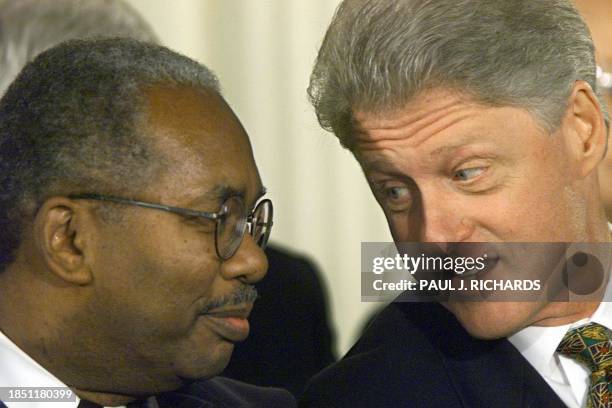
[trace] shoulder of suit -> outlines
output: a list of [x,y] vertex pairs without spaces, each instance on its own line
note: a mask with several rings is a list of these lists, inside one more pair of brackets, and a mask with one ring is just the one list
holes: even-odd
[[216,407],[234,407],[273,408],[296,407],[297,404],[295,399],[289,391],[283,389],[270,387],[262,387],[223,377],[214,377],[210,379],[197,381],[181,389],[163,396],[166,398],[172,398],[172,394],[185,398],[198,399],[212,404]]

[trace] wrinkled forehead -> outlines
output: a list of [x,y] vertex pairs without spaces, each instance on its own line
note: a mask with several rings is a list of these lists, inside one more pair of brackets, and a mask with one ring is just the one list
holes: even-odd
[[423,91],[403,103],[384,109],[369,109],[365,107],[357,107],[352,110],[352,114],[357,137],[366,138],[368,130],[382,130],[396,128],[404,124],[412,123],[425,125],[440,118],[453,110],[463,106],[475,106],[480,105],[466,93],[447,88],[436,88]]
[[353,110],[353,144],[357,152],[365,152],[398,142],[409,145],[418,145],[433,135],[456,126],[466,120],[487,111],[487,107],[478,103],[472,98],[462,93],[453,90],[443,89],[431,89],[423,92],[403,104],[393,108],[382,110],[370,110],[363,108]]
[[469,96],[448,89],[433,89],[424,92],[399,108],[382,112],[354,111],[353,153],[366,172],[372,168],[381,169],[381,164],[408,165],[425,165],[433,163],[476,146],[489,148],[511,148],[514,133],[531,134],[535,137],[550,134],[540,124],[535,116],[525,109],[507,106],[493,106],[482,103]]

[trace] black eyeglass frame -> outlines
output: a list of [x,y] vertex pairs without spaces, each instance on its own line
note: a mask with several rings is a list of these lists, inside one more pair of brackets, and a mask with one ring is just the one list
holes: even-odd
[[[215,250],[220,259],[226,260],[230,259],[236,252],[244,238],[244,235],[248,227],[250,235],[254,234],[253,218],[258,209],[267,202],[269,213],[269,222],[264,224],[267,228],[262,236],[261,243],[257,242],[263,251],[266,247],[267,243],[273,223],[273,205],[271,199],[264,199],[258,202],[252,211],[244,218],[242,230],[237,244],[233,250],[228,255],[223,255],[220,250],[218,240],[218,234],[219,224],[225,213],[225,203],[221,205],[221,210],[217,212],[208,212],[165,205],[152,203],[109,195],[105,195],[92,193],[85,193],[81,194],[69,194],[68,198],[77,200],[81,199],[86,200],[103,201],[136,206],[144,208],[155,209],[189,217],[201,217],[215,221]],[[244,209],[244,204],[241,199],[241,204]]]

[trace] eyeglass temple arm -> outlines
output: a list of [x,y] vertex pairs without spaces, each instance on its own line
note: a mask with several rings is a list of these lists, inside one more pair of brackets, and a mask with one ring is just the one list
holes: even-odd
[[189,216],[202,217],[207,218],[212,220],[216,220],[220,218],[220,213],[206,212],[176,207],[151,203],[111,196],[95,194],[73,194],[68,196],[70,199],[87,199],[91,200],[112,202],[117,203],[137,206],[145,208],[156,209],[179,214]]

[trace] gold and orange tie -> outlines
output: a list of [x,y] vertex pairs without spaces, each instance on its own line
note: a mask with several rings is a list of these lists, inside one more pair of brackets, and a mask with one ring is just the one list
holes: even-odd
[[574,359],[587,367],[591,371],[590,380],[589,393],[587,399],[587,408],[612,408],[612,331],[604,326],[596,323],[590,323],[567,332],[557,349],[559,353]]

